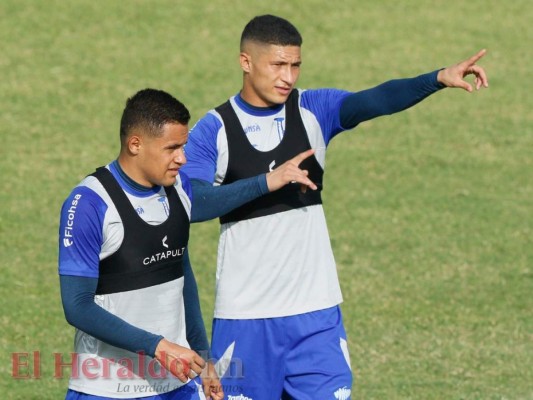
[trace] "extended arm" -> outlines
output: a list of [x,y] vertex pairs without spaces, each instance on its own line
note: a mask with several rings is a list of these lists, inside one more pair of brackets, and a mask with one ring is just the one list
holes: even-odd
[[279,189],[289,183],[296,182],[302,184],[302,189],[308,187],[315,191],[317,188],[315,184],[307,177],[308,171],[299,169],[299,164],[308,157],[315,153],[312,149],[301,153],[272,171],[268,173],[245,179],[242,179],[227,185],[213,186],[209,182],[198,179],[191,179],[191,183],[193,194],[193,203],[191,219],[192,222],[200,222],[219,217],[248,202],[268,193]]
[[348,95],[344,100],[341,106],[340,113],[340,120],[341,124],[344,129],[352,129],[360,123],[380,116],[393,114],[404,110],[418,103],[433,93],[445,87],[445,86],[437,80],[438,71],[412,78],[391,80],[373,88]]
[[197,179],[191,179],[191,183],[193,194],[193,203],[191,219],[192,222],[200,222],[219,217],[244,204],[269,192],[267,183],[266,174],[240,180],[228,185],[214,186],[208,182]]
[[392,80],[384,83],[374,88],[351,94],[344,99],[340,111],[340,121],[343,129],[350,129],[362,122],[379,116],[392,114],[406,109],[416,104],[438,90],[446,87],[461,88],[469,92],[473,91],[472,86],[463,79],[470,74],[476,76],[474,81],[476,89],[483,87],[488,87],[488,79],[483,68],[475,63],[485,55],[486,51],[482,50],[475,55],[464,61],[446,68],[413,78]]

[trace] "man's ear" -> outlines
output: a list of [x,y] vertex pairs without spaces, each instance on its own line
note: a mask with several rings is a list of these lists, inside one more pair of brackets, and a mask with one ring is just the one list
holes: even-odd
[[247,73],[250,72],[251,68],[251,56],[250,54],[245,52],[241,52],[239,57],[240,65],[243,71]]
[[139,154],[142,144],[142,139],[143,138],[138,135],[134,134],[127,139],[127,145],[128,151],[133,155],[135,155]]

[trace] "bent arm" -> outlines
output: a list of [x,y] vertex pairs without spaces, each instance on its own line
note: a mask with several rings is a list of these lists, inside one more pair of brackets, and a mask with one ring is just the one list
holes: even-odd
[[100,340],[115,346],[134,352],[142,351],[149,356],[154,357],[156,347],[163,337],[136,327],[105,310],[94,302],[98,279],[78,276],[60,275],[60,286],[63,308],[67,322],[75,327]]
[[446,86],[438,81],[437,78],[439,70],[413,78],[391,80],[373,88],[348,95],[344,100],[340,109],[340,120],[341,124],[344,129],[352,129],[360,123],[380,116],[393,114],[404,110],[415,105],[430,95]]
[[[101,340],[114,346],[126,349],[133,352],[142,351],[146,354],[153,357],[157,346],[162,337],[135,327],[98,306],[94,301],[94,297],[98,280],[94,278],[60,275],[61,293],[64,311],[67,322],[77,328]],[[187,339],[192,349],[199,353],[204,352],[208,353],[209,345],[200,307],[196,281],[188,257],[184,261],[184,294]]]
[[266,174],[240,180],[227,185],[215,186],[206,181],[198,179],[191,179],[191,183],[193,195],[193,204],[192,209],[191,222],[200,222],[219,217],[226,214],[236,208],[269,192],[267,183]]

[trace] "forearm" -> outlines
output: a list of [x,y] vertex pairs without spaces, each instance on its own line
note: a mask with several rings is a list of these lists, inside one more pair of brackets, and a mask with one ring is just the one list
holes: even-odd
[[266,180],[266,174],[261,175],[237,181],[228,185],[214,186],[205,181],[196,179],[191,179],[191,183],[193,194],[193,202],[191,220],[193,222],[200,222],[219,217],[226,214],[236,208],[269,192]]
[[185,309],[186,331],[187,340],[192,350],[196,351],[201,356],[209,358],[209,343],[201,311],[197,285],[188,254],[186,251],[184,259],[184,287],[183,292]]
[[133,326],[99,306],[93,301],[98,280],[94,278],[60,275],[61,296],[66,319],[72,325],[78,329],[108,344],[134,352],[142,351],[153,358],[158,343],[163,337],[146,331]]
[[438,70],[413,78],[391,80],[371,89],[351,94],[343,101],[340,112],[340,119],[342,127],[346,129],[352,129],[360,123],[380,116],[392,114],[406,109],[413,106],[445,86],[437,81]]

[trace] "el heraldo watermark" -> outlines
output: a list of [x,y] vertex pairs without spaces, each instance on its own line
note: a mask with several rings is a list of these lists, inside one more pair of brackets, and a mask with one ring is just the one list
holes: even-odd
[[[42,375],[42,365],[52,363],[53,367],[52,377],[56,379],[62,379],[66,376],[75,379],[81,377],[92,379],[105,378],[132,379],[136,377],[144,378],[163,379],[172,374],[166,369],[154,358],[147,356],[144,352],[139,352],[130,357],[124,357],[119,359],[83,356],[83,360],[77,353],[53,353],[44,357],[39,350],[30,352],[15,352],[11,354],[12,374],[13,379],[40,379]],[[217,365],[217,370],[221,368],[231,372],[232,377],[243,377],[243,370],[241,361],[237,359],[227,360],[226,365],[221,365],[221,361],[209,360]]]

